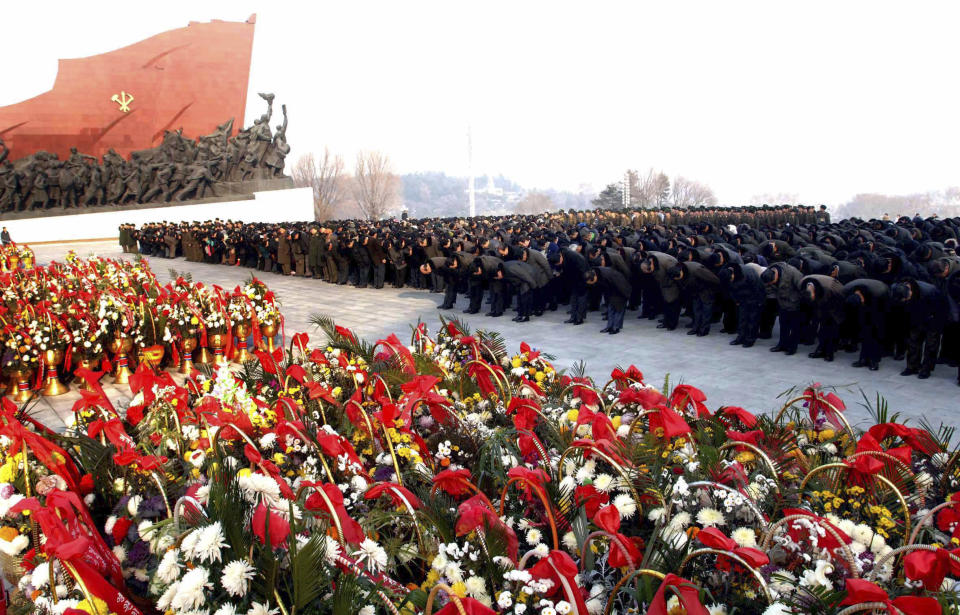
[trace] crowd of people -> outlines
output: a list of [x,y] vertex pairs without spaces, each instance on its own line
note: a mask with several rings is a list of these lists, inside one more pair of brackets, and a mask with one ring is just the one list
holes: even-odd
[[[670,330],[686,327],[688,335],[707,336],[716,323],[733,338],[729,343],[749,348],[759,339],[771,338],[778,320],[778,342],[769,350],[794,355],[801,345],[814,345],[809,357],[833,362],[838,351],[860,351],[853,366],[876,370],[885,355],[906,363],[901,375],[928,378],[939,362],[957,366],[960,324],[960,259],[957,255],[960,219],[904,217],[892,221],[848,219],[832,223],[826,210],[800,205],[676,210],[596,210],[470,218],[251,224],[218,220],[202,222],[121,227],[120,241],[124,249],[149,255],[236,266],[362,288],[411,287],[444,294],[439,308],[453,310],[461,293],[468,299],[465,313],[476,314],[489,302],[488,316],[497,318],[513,307],[520,323],[567,305],[570,325],[583,325],[591,312],[600,310],[605,333],[620,333],[627,311],[638,311],[641,319],[659,319],[658,327]],[[691,320],[681,326],[681,315]]]

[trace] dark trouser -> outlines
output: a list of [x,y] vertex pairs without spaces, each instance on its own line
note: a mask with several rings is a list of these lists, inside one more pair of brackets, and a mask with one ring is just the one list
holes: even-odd
[[833,356],[837,348],[837,344],[839,335],[840,323],[836,320],[832,318],[821,318],[817,339],[818,343],[817,350],[826,356]]
[[282,271],[283,275],[289,275],[292,270],[291,264],[288,260],[287,262],[281,263]]
[[883,329],[882,324],[868,321],[861,321],[859,331],[859,335],[861,346],[859,360],[868,365],[879,364],[883,352],[880,335]]
[[626,307],[625,302],[608,302],[607,307],[607,327],[612,331],[617,331],[622,328]]
[[907,336],[906,345],[906,364],[908,369],[929,373],[934,370],[939,350],[941,333],[939,330],[926,330],[919,328],[911,328]]
[[491,283],[490,292],[491,290],[491,315],[499,315],[503,313],[506,307],[507,293],[506,285],[501,280],[497,280]]
[[775,298],[767,298],[764,303],[760,318],[759,329],[759,337],[766,339],[772,338],[772,331],[776,320],[778,305]]
[[587,296],[585,291],[572,291],[570,302],[570,314],[575,323],[579,323],[585,320],[587,308]]
[[664,303],[663,310],[664,315],[663,322],[664,327],[671,330],[676,328],[678,324],[680,312],[682,307],[682,302],[678,299],[672,302],[668,302]]
[[750,302],[739,304],[737,318],[737,338],[742,342],[747,344],[755,342],[758,336],[762,304]]
[[779,315],[780,327],[778,347],[779,346],[788,352],[796,352],[801,336],[802,330],[805,325],[805,320],[803,312],[796,310],[782,310]]
[[941,361],[952,364],[958,362],[958,352],[960,352],[960,323],[954,322],[950,322],[945,325],[942,337]]
[[640,318],[650,318],[654,317],[664,309],[664,304],[661,291],[655,280],[650,276],[641,276],[642,284],[642,308]]
[[456,280],[445,280],[444,293],[444,299],[440,309],[450,309],[455,306],[457,298],[457,287]]
[[518,316],[523,317],[529,317],[532,311],[533,299],[531,290],[527,287],[523,285],[518,292],[517,311]]
[[370,271],[371,267],[369,262],[357,263],[357,275],[356,284],[358,288],[364,288],[367,286],[370,275]]
[[468,310],[472,312],[477,312],[481,309],[483,296],[484,286],[482,281],[480,280],[471,279],[469,283],[468,295],[469,297],[469,305]]
[[349,280],[349,275],[350,269],[349,262],[345,259],[338,259],[337,262],[337,283],[341,285],[345,285]]
[[738,321],[740,315],[737,304],[730,297],[723,297],[720,302],[721,307],[723,314],[722,321],[723,329],[728,332],[738,332],[738,338],[739,336],[740,329]]
[[395,279],[394,284],[396,288],[403,288],[405,284],[408,268],[405,266],[395,267]]
[[373,280],[372,284],[374,288],[380,289],[383,288],[386,274],[386,265],[383,263],[375,263],[373,266]]
[[306,259],[304,255],[300,254],[294,256],[296,274],[301,276],[306,275]]
[[703,297],[698,294],[693,297],[693,330],[699,335],[708,335],[713,312],[714,300],[713,296]]

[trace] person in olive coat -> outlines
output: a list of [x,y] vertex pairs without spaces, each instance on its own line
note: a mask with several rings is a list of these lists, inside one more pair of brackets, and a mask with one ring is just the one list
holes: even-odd
[[286,229],[280,228],[278,232],[277,241],[277,263],[281,268],[283,276],[292,274],[292,253],[290,241]]
[[777,303],[779,324],[779,339],[777,344],[771,348],[771,352],[783,352],[787,355],[792,355],[796,353],[806,321],[800,285],[802,275],[799,270],[785,262],[778,262],[767,268],[761,275],[761,280],[769,287],[774,289]]

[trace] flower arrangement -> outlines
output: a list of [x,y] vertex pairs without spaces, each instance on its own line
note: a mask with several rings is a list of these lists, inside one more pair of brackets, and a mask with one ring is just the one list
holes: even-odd
[[[561,614],[650,613],[654,615],[894,612],[939,613],[958,607],[960,523],[960,460],[947,432],[909,426],[877,408],[874,424],[864,431],[849,426],[839,394],[819,384],[793,391],[779,413],[758,416],[738,407],[710,407],[704,393],[690,384],[652,386],[635,367],[615,370],[606,383],[559,371],[527,344],[509,354],[491,334],[471,334],[446,321],[434,342],[420,325],[408,346],[393,335],[372,345],[326,318],[315,319],[328,340],[315,348],[305,333],[273,352],[258,351],[259,370],[221,368],[178,384],[169,373],[141,365],[131,383],[135,397],[119,413],[101,392],[83,396],[69,431],[54,435],[3,401],[0,427],[0,561],[16,584],[14,604],[46,613],[71,608],[101,613],[142,612],[274,615],[297,613]],[[77,540],[93,549],[96,564],[65,546]],[[197,291],[203,315],[217,294]],[[178,326],[186,314],[171,304],[169,316]],[[130,272],[131,289],[153,282]]]

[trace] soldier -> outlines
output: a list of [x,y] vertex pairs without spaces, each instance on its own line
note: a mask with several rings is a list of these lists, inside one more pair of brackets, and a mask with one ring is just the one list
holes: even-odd
[[720,289],[720,281],[714,273],[700,263],[694,262],[683,262],[674,266],[667,274],[674,279],[686,301],[692,304],[693,321],[688,335],[696,335],[700,337],[708,335],[713,314],[716,297]]
[[619,271],[611,267],[594,267],[585,274],[585,283],[589,286],[600,286],[607,308],[606,320],[608,324],[600,331],[616,335],[621,330],[626,309],[632,290],[626,277]]
[[891,290],[893,301],[901,305],[907,316],[907,336],[906,367],[901,373],[902,377],[917,374],[920,379],[928,379],[935,367],[940,346],[940,338],[946,321],[949,308],[946,296],[934,285],[908,277],[895,284]]

